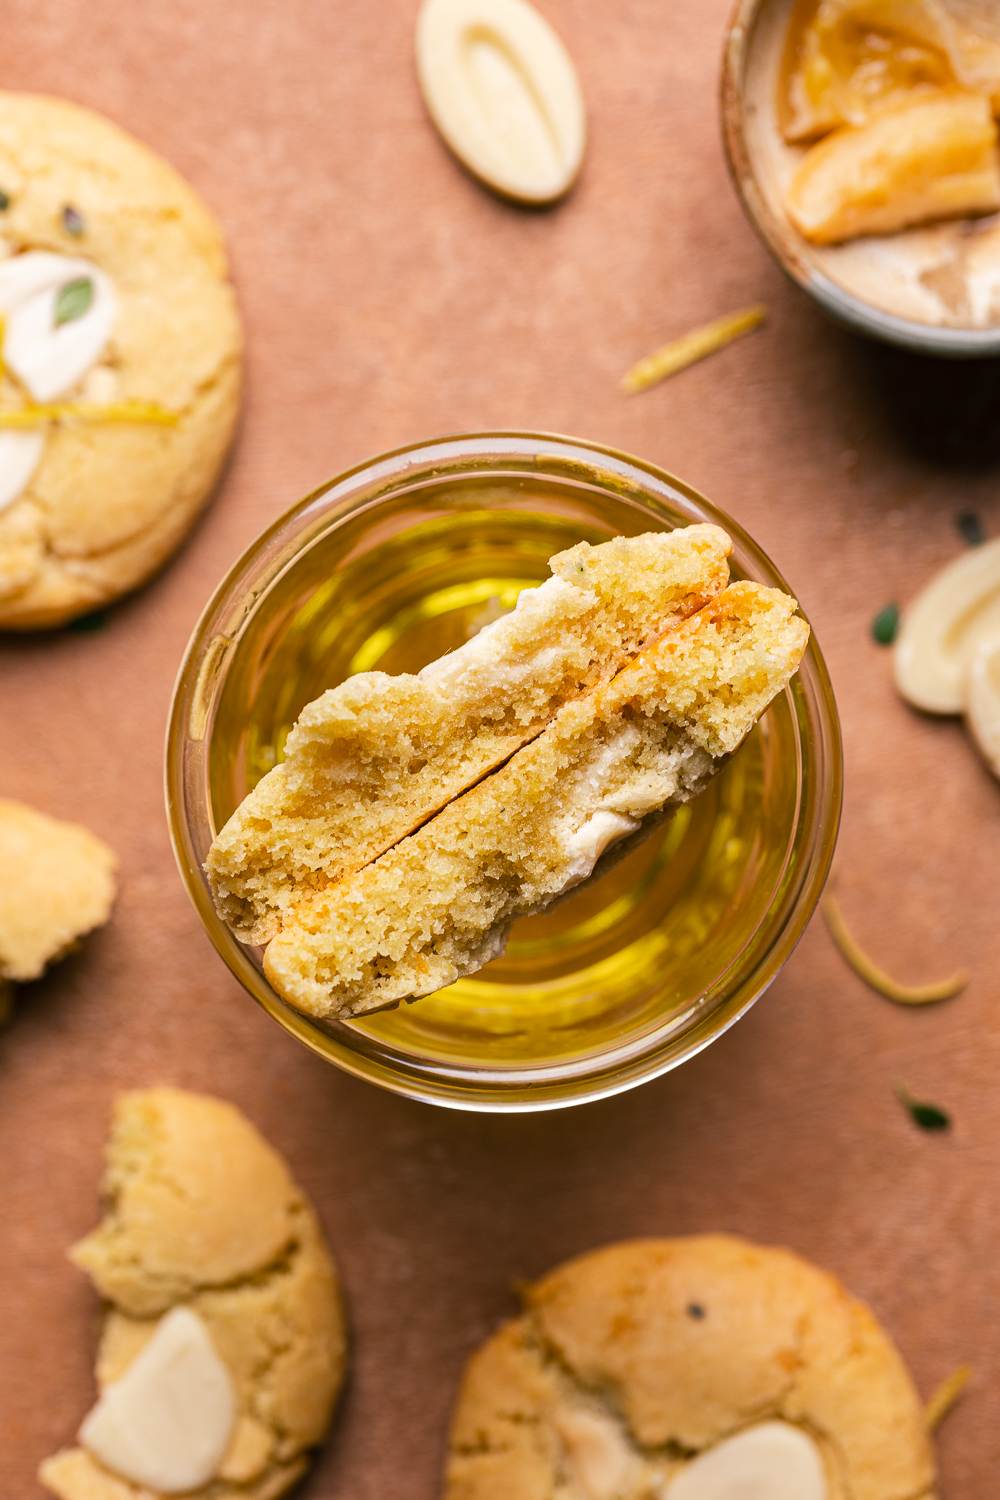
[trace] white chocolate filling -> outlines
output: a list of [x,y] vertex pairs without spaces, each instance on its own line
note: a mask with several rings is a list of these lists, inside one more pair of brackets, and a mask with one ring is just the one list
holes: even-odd
[[559,645],[551,645],[512,660],[508,643],[519,632],[525,616],[535,614],[545,621],[587,596],[560,577],[551,577],[539,586],[522,590],[513,609],[485,626],[468,641],[422,668],[418,677],[442,693],[460,687],[481,692],[516,686],[547,670],[561,656]]
[[80,1428],[79,1438],[84,1447],[105,1466],[124,1479],[162,1494],[181,1493],[201,1488],[215,1476],[229,1444],[235,1422],[237,1405],[231,1377],[215,1350],[203,1321],[192,1311],[180,1306],[162,1318],[153,1336],[119,1380],[107,1386]]
[[566,839],[564,849],[569,861],[566,890],[589,878],[598,861],[608,848],[637,830],[640,825],[637,820],[606,809],[600,809],[592,814],[577,830]]

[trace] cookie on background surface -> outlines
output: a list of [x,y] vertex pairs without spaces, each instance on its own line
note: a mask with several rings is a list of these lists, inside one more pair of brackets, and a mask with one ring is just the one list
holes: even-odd
[[290,1176],[285,1163],[235,1107],[216,1099],[166,1087],[123,1094],[116,1104],[103,1184],[107,1205],[101,1224],[72,1249],[71,1257],[90,1277],[108,1304],[97,1359],[98,1402],[81,1427],[79,1444],[44,1461],[39,1478],[61,1500],[136,1500],[180,1492],[218,1500],[271,1500],[295,1484],[307,1469],[309,1453],[327,1434],[347,1360],[345,1325],[336,1268],[314,1211]]
[[0,378],[0,630],[54,626],[106,604],[138,586],[172,554],[212,491],[234,432],[240,402],[242,334],[220,229],[197,195],[167,163],[105,118],[68,101],[0,91],[0,315],[3,332],[3,372]]
[[82,826],[58,820],[17,801],[0,800],[0,1020],[9,1007],[15,985],[35,980],[53,962],[70,952],[84,935],[103,925],[109,919],[116,892],[117,860],[108,846]]
[[474,1355],[465,1374],[453,1419],[444,1488],[445,1500],[653,1500],[878,1500],[932,1500],[934,1464],[920,1399],[899,1354],[868,1308],[850,1296],[834,1277],[783,1249],[761,1247],[724,1235],[618,1243],[566,1263],[525,1291],[525,1313],[506,1325]]

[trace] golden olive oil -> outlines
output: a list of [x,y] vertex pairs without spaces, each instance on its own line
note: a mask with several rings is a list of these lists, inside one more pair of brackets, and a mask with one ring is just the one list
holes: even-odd
[[[387,1045],[433,1060],[503,1067],[522,1061],[560,1063],[639,1038],[668,1019],[696,1011],[736,965],[780,892],[798,808],[798,737],[791,697],[784,695],[700,798],[676,811],[646,842],[601,877],[574,891],[545,914],[515,923],[506,953],[482,972],[428,998],[352,1025]],[[289,729],[303,705],[353,672],[411,672],[462,642],[515,603],[519,591],[548,577],[547,558],[576,542],[647,530],[662,522],[646,510],[603,490],[540,477],[500,479],[485,476],[435,482],[379,506],[377,522],[353,512],[296,555],[254,608],[233,654],[211,732],[211,798],[216,826],[279,758]]]

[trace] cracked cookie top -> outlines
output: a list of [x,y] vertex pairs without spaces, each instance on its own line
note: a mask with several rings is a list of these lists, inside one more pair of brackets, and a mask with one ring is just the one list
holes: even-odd
[[[165,1087],[125,1094],[117,1101],[103,1184],[108,1204],[103,1222],[71,1252],[109,1302],[95,1371],[101,1391],[120,1379],[153,1337],[164,1313],[181,1304],[199,1316],[233,1383],[238,1413],[229,1446],[214,1478],[196,1493],[205,1500],[272,1500],[298,1481],[307,1466],[307,1452],[325,1436],[342,1381],[346,1354],[344,1321],[336,1270],[314,1211],[295,1184],[282,1160],[235,1108],[221,1101]],[[152,1493],[109,1471],[82,1446],[58,1453],[41,1467],[42,1482],[62,1500],[146,1500]]]
[[0,91],[0,300],[4,356],[0,381],[0,629],[51,626],[103,605],[143,582],[175,549],[210,492],[232,437],[240,400],[242,332],[220,230],[198,196],[166,162],[103,117],[64,100]]
[[[705,1455],[713,1453],[713,1472],[759,1462],[769,1443],[779,1463],[804,1461],[796,1446],[813,1448],[817,1492],[825,1500],[931,1500],[935,1468],[919,1397],[896,1349],[871,1313],[828,1274],[788,1252],[724,1236],[618,1243],[565,1264],[525,1292],[525,1313],[507,1325],[474,1356],[466,1372],[453,1420],[444,1493],[451,1500],[655,1500],[732,1494],[709,1472]],[[697,1465],[712,1483],[695,1488]]]

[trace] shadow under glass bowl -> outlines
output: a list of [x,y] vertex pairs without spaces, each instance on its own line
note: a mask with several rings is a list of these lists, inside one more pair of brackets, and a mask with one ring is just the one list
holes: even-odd
[[250,788],[280,757],[286,732],[305,703],[352,672],[416,670],[512,606],[520,589],[544,579],[550,555],[571,544],[710,520],[734,537],[733,574],[784,586],[772,564],[741,529],[692,490],[653,466],[586,442],[528,432],[459,436],[400,449],[353,469],[310,495],[253,544],[221,583],[194,632],[176,684],[167,740],[167,799],[172,838],[183,880],[213,943],[246,990],[279,1024],[339,1068],[410,1097],[461,1108],[502,1111],[556,1107],[612,1094],[679,1065],[728,1028],[770,984],[806,927],[829,871],[839,819],[842,776],[839,726],[828,675],[814,640],[794,681],[702,796],[674,813],[644,845],[545,914],[515,923],[506,954],[480,973],[410,1005],[356,1021],[324,1023],[296,1012],[275,993],[262,972],[260,951],[237,941],[215,914],[202,867],[215,832]]

